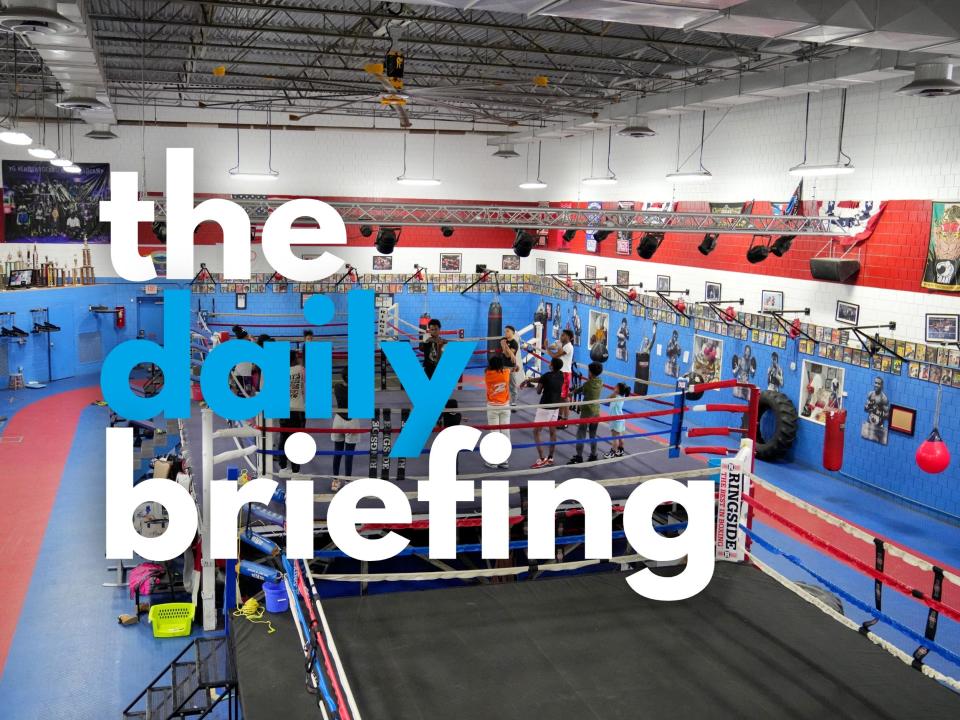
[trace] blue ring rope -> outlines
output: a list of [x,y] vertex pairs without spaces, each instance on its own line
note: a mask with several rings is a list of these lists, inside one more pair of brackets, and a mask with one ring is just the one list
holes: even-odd
[[834,593],[852,605],[881,621],[910,638],[919,645],[931,649],[960,667],[960,655],[944,647],[938,643],[927,639],[888,615],[872,607],[849,593],[804,565],[800,559],[773,545],[760,537],[752,530],[742,525],[740,527],[749,538],[765,549],[784,558],[807,573]]

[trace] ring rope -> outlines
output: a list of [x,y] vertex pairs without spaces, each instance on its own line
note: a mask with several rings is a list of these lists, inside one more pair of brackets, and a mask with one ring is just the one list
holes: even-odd
[[754,530],[740,524],[740,529],[755,543],[770,552],[780,556],[807,573],[826,588],[845,601],[910,638],[919,645],[931,649],[956,665],[960,666],[960,655],[934,641],[929,640],[905,625],[883,612],[875,609],[809,568],[798,558],[777,547],[768,541],[758,536]]
[[[752,482],[777,496],[779,498],[800,508],[857,539],[872,545],[876,538],[858,527],[847,522],[834,515],[823,510],[757,477],[753,477]],[[927,572],[932,572],[935,566],[931,563],[884,539],[884,551],[912,566]],[[960,576],[943,569],[943,577],[956,585],[960,586]]]
[[[914,658],[903,650],[879,636],[871,630],[862,631],[862,626],[829,606],[821,600],[806,592],[792,581],[783,576],[760,560],[753,553],[748,552],[751,562],[761,571],[804,600],[816,607],[847,628],[864,634],[869,640],[889,653],[907,665],[914,666]],[[960,681],[938,671],[926,664],[921,664],[919,669],[924,675],[951,688],[955,691],[960,692]]]

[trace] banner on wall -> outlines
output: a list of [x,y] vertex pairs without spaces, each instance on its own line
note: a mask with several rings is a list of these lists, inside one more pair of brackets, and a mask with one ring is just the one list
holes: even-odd
[[[632,254],[632,232],[628,231],[617,231],[616,252],[619,255],[624,255],[628,256]],[[618,201],[618,210],[633,210],[635,206],[634,201]]]
[[[752,209],[753,203],[715,203],[711,202],[709,205],[711,214],[716,215],[728,215],[737,216],[751,213]],[[745,220],[732,220],[727,223],[732,227],[746,227],[747,223]]]
[[835,240],[846,246],[854,245],[869,239],[886,207],[886,202],[868,201],[830,201],[817,204],[819,216],[833,219],[835,225],[841,226],[847,233],[842,236],[835,236]]
[[[598,244],[594,237],[594,230],[586,230],[585,236],[586,240],[586,248],[587,252],[594,253],[598,251]],[[587,221],[589,225],[599,227],[602,217],[601,213],[597,212],[587,214]],[[602,209],[602,204],[598,201],[592,201],[587,204],[587,211],[598,211]]]
[[81,173],[70,174],[47,162],[3,160],[2,168],[4,190],[5,242],[75,242],[106,243],[110,240],[109,226],[99,221],[99,201],[109,199],[110,164],[79,164]]
[[946,291],[960,292],[960,202],[934,202],[932,209],[930,238],[922,283],[922,287]]

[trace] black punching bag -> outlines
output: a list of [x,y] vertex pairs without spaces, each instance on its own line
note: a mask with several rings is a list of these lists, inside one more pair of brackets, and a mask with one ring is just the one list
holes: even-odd
[[650,352],[637,352],[635,358],[635,375],[637,379],[634,384],[634,394],[641,396],[647,395],[648,385],[645,381],[649,380]]
[[500,352],[500,339],[503,333],[502,326],[502,309],[501,304],[497,301],[492,301],[489,307],[487,335],[490,339],[487,342],[487,350],[489,356]]

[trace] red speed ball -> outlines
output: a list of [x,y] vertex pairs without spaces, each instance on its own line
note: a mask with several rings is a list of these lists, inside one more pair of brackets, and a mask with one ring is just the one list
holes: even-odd
[[686,304],[681,297],[675,304],[676,309],[681,313],[684,313],[686,308]]
[[733,306],[728,306],[725,310],[726,319],[730,322],[734,321],[736,318],[736,311]]
[[789,332],[791,338],[796,339],[800,334],[800,328],[801,324],[800,321],[797,317],[791,325]]
[[565,279],[565,283],[568,288],[572,288],[573,286],[573,282],[572,278],[568,277]]
[[928,437],[918,448],[915,455],[915,461],[919,468],[929,474],[938,474],[944,471],[950,464],[950,452],[935,427]]
[[602,295],[602,288],[599,284],[594,287],[594,292],[596,299],[600,299]]
[[635,288],[630,288],[628,292],[628,296],[629,300],[634,301],[638,298],[638,294]]

